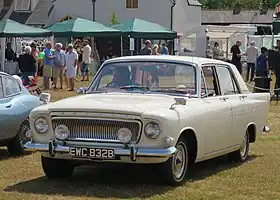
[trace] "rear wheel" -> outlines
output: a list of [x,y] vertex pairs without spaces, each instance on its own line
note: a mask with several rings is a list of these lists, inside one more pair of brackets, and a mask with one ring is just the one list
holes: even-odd
[[70,177],[73,173],[75,167],[73,164],[66,160],[62,160],[58,159],[49,158],[41,156],[41,161],[43,169],[45,174],[49,179],[64,178]]
[[249,133],[247,130],[246,133],[244,137],[241,145],[239,150],[236,151],[229,154],[231,160],[235,161],[236,162],[243,162],[247,160],[249,152]]
[[187,143],[183,138],[180,138],[177,143],[176,146],[177,150],[175,154],[164,164],[164,175],[166,178],[167,183],[171,185],[180,185],[184,182],[186,174],[188,169],[189,163],[189,159]]
[[25,120],[22,124],[17,134],[7,146],[7,147],[9,154],[13,156],[17,156],[24,155],[25,151],[24,150],[24,144],[30,140],[30,139],[26,137],[26,132],[30,130],[30,125],[28,120]]

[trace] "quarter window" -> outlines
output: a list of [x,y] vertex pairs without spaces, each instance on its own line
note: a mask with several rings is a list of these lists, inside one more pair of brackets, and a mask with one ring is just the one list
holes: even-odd
[[222,66],[217,66],[216,68],[217,74],[219,81],[219,83],[221,90],[222,95],[228,95],[235,94],[239,93],[237,85],[234,78],[233,77],[231,72],[228,67]]
[[201,91],[201,96],[204,97],[214,96],[219,95],[219,91],[218,86],[216,79],[214,68],[215,67],[209,66],[206,66],[202,67],[202,74]]
[[2,77],[5,94],[6,97],[9,96],[15,95],[21,92],[21,88],[20,88],[19,84],[16,79],[6,76],[4,76]]
[[126,8],[130,9],[134,9],[138,8],[138,0],[126,0]]

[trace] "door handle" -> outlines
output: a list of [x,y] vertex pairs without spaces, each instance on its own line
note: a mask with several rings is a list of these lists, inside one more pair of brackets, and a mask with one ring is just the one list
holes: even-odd
[[220,100],[225,101],[229,99],[228,97],[221,97]]
[[9,104],[4,107],[6,108],[11,108],[12,104]]
[[240,96],[240,99],[244,99],[248,97],[245,95],[242,96]]

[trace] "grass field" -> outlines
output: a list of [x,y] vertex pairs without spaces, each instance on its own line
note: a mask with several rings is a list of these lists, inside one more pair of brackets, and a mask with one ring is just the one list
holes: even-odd
[[[161,178],[157,176],[157,172],[150,168],[126,167],[109,168],[93,167],[82,167],[77,169],[73,178],[68,180],[50,181],[45,177],[42,171],[39,154],[28,155],[18,158],[9,158],[5,149],[0,149],[0,199],[11,200],[79,200],[122,199],[137,200],[135,199],[169,200],[185,199],[192,200],[243,200],[247,199],[254,200],[263,200],[261,199],[273,200],[280,199],[280,175],[279,171],[280,161],[280,137],[279,133],[280,129],[280,106],[273,102],[270,107],[269,122],[272,130],[268,135],[264,135],[259,138],[255,144],[251,145],[250,158],[246,163],[239,165],[229,162],[226,157],[223,157],[195,165],[187,182],[182,187],[175,187],[163,186]],[[58,90],[51,92],[53,99],[51,100],[56,100],[75,95],[75,92],[70,92]]]

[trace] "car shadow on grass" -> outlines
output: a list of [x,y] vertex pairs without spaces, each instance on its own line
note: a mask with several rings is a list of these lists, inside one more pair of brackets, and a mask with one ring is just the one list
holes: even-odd
[[1,148],[0,149],[0,161],[10,159],[11,157],[8,152],[7,149]]
[[250,163],[258,157],[262,157],[262,155],[249,155],[246,161],[247,162],[243,162],[237,163],[229,160],[228,156],[223,156],[206,161],[195,164],[189,172],[188,181],[188,182],[192,182],[205,179],[206,178],[216,174],[220,172],[232,169],[241,166],[241,165]]
[[5,148],[0,148],[0,161],[5,160],[16,158],[23,157],[28,155],[32,155],[30,154],[32,153],[26,152],[22,155],[18,156],[14,156],[10,155],[7,149]]
[[[141,198],[147,198],[156,195],[160,195],[176,188],[165,185],[163,177],[155,167],[148,166],[120,165],[122,166],[110,167],[100,167],[84,166],[80,167],[75,171],[74,176],[67,180],[49,180],[45,177],[41,177],[34,179],[18,183],[14,185],[8,186],[3,190],[6,192],[15,192],[52,195],[75,196],[83,197],[81,196],[104,198],[106,199],[111,198],[130,198],[134,197]],[[240,166],[240,164],[229,162],[226,157],[219,158],[197,164],[190,171],[192,175],[188,179],[187,184],[214,175],[220,172]],[[249,157],[249,162],[258,157],[254,155]]]

